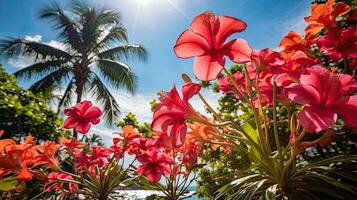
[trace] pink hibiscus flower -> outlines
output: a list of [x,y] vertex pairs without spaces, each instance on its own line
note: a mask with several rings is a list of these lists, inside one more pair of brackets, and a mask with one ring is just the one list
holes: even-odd
[[303,109],[299,112],[298,116],[300,123],[305,129],[316,132],[324,130],[333,126],[337,119],[337,114],[341,115],[346,125],[352,128],[357,128],[357,119],[355,115],[357,112],[357,95],[351,96],[348,95],[357,90],[357,83],[350,75],[344,74],[335,74],[320,66],[315,66],[306,70],[306,73],[302,74],[299,79],[300,83],[295,83],[286,88],[285,89],[286,94],[289,99],[296,103],[304,105]]
[[187,127],[185,121],[187,119],[194,119],[198,115],[196,112],[188,102],[189,99],[200,91],[201,87],[199,84],[193,83],[188,83],[182,87],[183,98],[181,99],[177,91],[175,85],[171,90],[171,91],[165,94],[161,94],[160,103],[156,106],[151,126],[154,131],[162,132],[166,132],[170,139],[173,146],[181,146],[184,142],[187,131]]
[[174,163],[173,162],[173,158],[168,155],[158,151],[156,148],[151,148],[151,149],[142,154],[138,156],[137,155],[137,160],[142,164],[138,167],[137,171],[140,176],[147,176],[150,182],[151,182],[155,183],[159,181],[162,175],[169,175],[171,171],[170,168],[170,164]]
[[89,101],[82,101],[84,102],[77,103],[75,106],[65,109],[64,113],[68,116],[64,123],[64,128],[71,129],[69,128],[74,128],[76,132],[86,134],[89,130],[91,126],[91,124],[98,124],[100,121],[100,117],[102,114],[101,110],[97,107],[91,105],[93,104]]
[[284,66],[285,61],[281,54],[272,50],[268,48],[261,50],[253,50],[251,56],[253,66],[255,67],[258,72],[259,72],[263,70],[273,70],[282,66],[283,64]]
[[221,16],[216,17],[212,12],[205,12],[205,13],[198,15],[193,21],[190,28],[181,34],[176,43],[174,50],[178,58],[185,58],[196,57],[194,65],[194,74],[201,80],[206,81],[215,80],[223,69],[225,64],[225,56],[227,56],[233,61],[237,63],[242,63],[249,62],[252,50],[244,39],[236,39],[226,43],[225,40],[234,33],[241,32],[246,29],[246,24],[242,21],[233,17]]

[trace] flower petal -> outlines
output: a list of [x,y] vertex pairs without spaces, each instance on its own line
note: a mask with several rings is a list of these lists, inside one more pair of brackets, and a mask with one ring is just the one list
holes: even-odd
[[337,114],[332,111],[328,108],[324,109],[319,109],[316,107],[309,106],[305,106],[299,113],[298,116],[300,124],[306,129],[310,131],[317,132],[319,132],[328,128],[330,128],[333,126],[337,119]]
[[198,79],[202,80],[203,81],[210,81],[216,79],[223,69],[224,68],[225,60],[223,55],[217,56],[205,55],[203,56],[198,57],[195,59],[194,68],[194,73]]
[[227,16],[219,16],[218,18],[219,26],[218,31],[216,37],[217,43],[218,45],[223,44],[224,41],[230,36],[235,33],[241,32],[244,31],[247,25],[242,21],[236,18]]
[[79,119],[76,117],[68,117],[64,122],[64,128],[68,129],[76,127],[78,124]]
[[183,101],[186,102],[200,91],[201,87],[201,85],[196,83],[188,83],[184,85],[183,84],[182,89]]
[[357,95],[354,96],[346,97],[336,102],[336,104],[340,104],[332,109],[340,115],[341,115],[345,124],[351,128],[357,128],[357,119],[356,115],[357,111]]
[[174,46],[174,50],[177,57],[182,58],[188,58],[196,56],[200,56],[204,54],[207,50],[209,48],[206,39],[199,35],[194,33],[191,29],[187,30],[181,34],[176,42],[176,45]]
[[86,134],[89,130],[91,126],[91,123],[89,122],[79,122],[77,126],[75,127],[75,131],[79,133]]
[[245,63],[251,61],[251,56],[252,50],[247,41],[243,39],[235,39],[224,45],[223,50],[225,55],[227,55],[233,62],[240,63]]
[[301,84],[291,84],[291,85],[285,88],[284,91],[286,96],[291,100],[296,103],[301,104],[316,104],[320,98],[318,91],[312,86],[311,85]]

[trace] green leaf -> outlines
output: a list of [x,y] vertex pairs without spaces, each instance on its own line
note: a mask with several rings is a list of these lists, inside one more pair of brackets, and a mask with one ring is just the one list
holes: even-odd
[[16,177],[17,176],[9,176],[11,177],[7,177],[0,180],[0,190],[4,191],[8,191],[16,189],[16,188],[19,183],[19,182]]
[[[259,136],[257,130],[256,130],[250,125],[251,124],[247,122],[243,124],[242,127],[247,134],[252,138],[254,142],[259,143]],[[258,150],[251,146],[249,146],[248,149],[249,152],[255,155],[256,158],[260,158],[260,154],[259,154]],[[253,157],[252,159],[254,159]]]

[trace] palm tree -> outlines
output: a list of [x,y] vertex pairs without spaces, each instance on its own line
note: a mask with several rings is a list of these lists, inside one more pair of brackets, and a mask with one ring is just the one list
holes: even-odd
[[79,2],[75,2],[70,5],[70,9],[64,10],[59,4],[53,4],[43,9],[40,13],[40,18],[49,20],[54,23],[54,29],[59,32],[59,41],[63,43],[63,48],[58,48],[44,43],[23,38],[5,38],[0,41],[0,53],[3,58],[7,59],[22,56],[30,57],[35,63],[14,73],[16,77],[28,80],[33,78],[37,80],[30,88],[33,92],[49,92],[57,91],[60,86],[67,85],[58,106],[58,112],[64,108],[70,106],[74,93],[77,95],[76,102],[81,102],[82,96],[87,93],[92,95],[102,106],[105,119],[107,124],[113,124],[119,114],[119,106],[114,98],[104,83],[111,85],[114,89],[125,89],[133,94],[137,86],[136,77],[130,67],[121,61],[124,60],[138,59],[140,61],[146,61],[147,57],[147,51],[140,45],[132,45],[128,44],[128,37],[118,12],[107,9],[101,9]]

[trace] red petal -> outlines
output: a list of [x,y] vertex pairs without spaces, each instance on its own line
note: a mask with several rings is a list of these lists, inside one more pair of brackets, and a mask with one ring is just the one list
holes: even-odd
[[198,79],[202,80],[203,81],[210,81],[216,79],[219,74],[220,74],[224,67],[225,61],[224,56],[217,56],[206,55],[198,57],[195,59],[194,68],[194,73]]
[[334,18],[338,16],[340,16],[346,14],[351,10],[350,6],[345,4],[346,3],[341,2],[337,2],[339,3],[336,3],[334,10],[331,13],[331,14]]
[[182,86],[183,101],[186,102],[200,91],[201,87],[201,85],[196,83],[188,83]]
[[64,128],[68,129],[76,127],[78,124],[78,120],[80,120],[76,117],[68,117],[64,122]]
[[203,37],[208,43],[210,47],[214,45],[210,42],[214,39],[212,37],[213,33],[212,32],[214,27],[217,22],[217,20],[213,13],[211,12],[205,12],[195,17],[191,24],[191,30],[195,33]]
[[245,63],[251,61],[251,58],[252,50],[247,41],[246,41],[242,39],[235,39],[237,40],[233,40],[223,46],[223,48],[224,54],[228,56],[233,62],[240,63]]
[[219,16],[218,19],[219,23],[219,27],[218,32],[216,36],[217,44],[219,45],[223,44],[226,39],[230,36],[235,33],[244,31],[247,25],[242,21],[238,19],[232,17],[226,16]]
[[204,54],[209,47],[209,46],[206,40],[201,36],[197,34],[196,34],[190,30],[186,30],[186,31],[182,33],[178,39],[174,48],[177,57],[182,58],[188,58],[196,56],[200,56]]
[[336,104],[340,104],[332,109],[335,111],[340,115],[341,115],[346,125],[352,128],[357,128],[357,119],[356,115],[357,111],[357,97],[356,95],[354,96],[346,97],[338,101]]
[[90,108],[92,105],[91,101],[86,101],[88,100],[81,102],[76,104],[75,107],[76,108],[79,110],[82,115],[86,112],[86,110]]
[[147,176],[150,182],[155,183],[156,183],[160,180],[161,176],[161,173],[160,173],[156,171],[152,171],[149,175],[148,173],[148,176]]
[[79,123],[75,128],[75,131],[79,133],[85,134],[90,130],[91,124],[90,122],[83,122]]
[[304,84],[291,84],[291,85],[285,88],[284,90],[287,97],[291,100],[296,103],[303,104],[316,104],[318,103],[320,98],[320,94],[318,92],[313,86]]
[[86,110],[83,116],[84,118],[88,119],[97,118],[101,116],[102,114],[102,112],[98,107],[94,106]]
[[32,174],[27,167],[22,167],[19,172],[19,175],[17,177],[18,180],[22,181],[26,181],[31,180],[33,176]]
[[306,106],[299,112],[298,116],[300,124],[306,129],[315,132],[319,132],[328,128],[330,128],[333,126],[337,119],[337,114],[333,112],[328,108],[322,110],[315,107],[310,106]]

